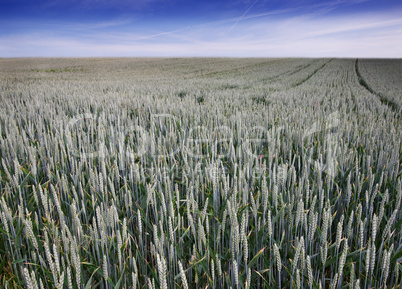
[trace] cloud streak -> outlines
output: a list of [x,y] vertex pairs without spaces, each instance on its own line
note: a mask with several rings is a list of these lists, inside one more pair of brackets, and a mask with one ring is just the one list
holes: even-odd
[[239,21],[241,21],[244,17],[255,5],[258,1],[259,0],[255,0],[252,5],[248,8],[230,28],[229,31],[233,29]]
[[[123,18],[86,24],[75,23],[70,26],[68,23],[59,23],[51,29],[49,24],[40,32],[10,33],[0,36],[0,55],[7,57],[30,56],[181,56],[286,57],[402,57],[402,20],[398,11],[380,14],[362,13],[358,16],[354,14],[347,16],[338,15],[322,16],[328,11],[352,3],[360,3],[366,1],[335,1],[324,4],[320,3],[293,8],[277,9],[262,13],[254,14],[249,13],[259,0],[255,0],[251,6],[238,18],[228,18],[195,25],[187,25],[174,29],[158,30],[143,26],[133,18]],[[282,17],[269,17],[278,14]]]

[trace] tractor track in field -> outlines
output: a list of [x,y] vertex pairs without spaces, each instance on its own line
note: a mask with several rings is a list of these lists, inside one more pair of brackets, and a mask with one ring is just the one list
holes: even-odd
[[358,59],[356,59],[355,64],[355,69],[358,80],[360,85],[363,87],[369,92],[374,95],[378,97],[381,102],[385,105],[389,106],[393,111],[397,113],[398,117],[400,117],[399,109],[398,105],[394,102],[390,100],[380,93],[376,92],[367,82],[363,77],[360,72],[359,68]]
[[[289,87],[276,90],[277,91],[286,91],[297,87],[301,85],[307,81],[313,76],[320,70],[322,69],[329,63],[335,59],[330,59],[330,60],[326,62],[316,69],[305,78],[298,81],[296,83]],[[265,79],[265,81],[264,82],[278,78],[281,76],[286,75],[290,76],[295,74],[303,70],[308,68],[312,65],[318,61],[319,60],[315,60],[294,70],[288,71],[282,73],[269,78],[270,79]]]
[[288,72],[288,76],[290,76],[295,74],[309,67],[313,64],[319,61],[319,59],[316,59],[312,61],[307,64],[300,67],[292,71]]
[[200,75],[200,77],[205,78],[215,77],[218,76],[225,76],[231,73],[235,73],[235,74],[244,69],[251,68],[259,67],[263,66],[267,64],[271,64],[272,62],[272,60],[266,60],[268,61],[263,61],[258,63],[254,63],[250,65],[244,65],[239,67],[233,68],[210,72]]
[[319,71],[324,68],[327,64],[334,60],[335,59],[331,59],[319,67],[310,74],[305,78],[297,82],[292,88],[298,87],[299,86],[305,83],[306,82],[312,77]]
[[293,75],[302,70],[307,68],[313,64],[314,63],[318,61],[319,60],[314,60],[305,65],[303,65],[294,70],[289,70],[276,75],[272,76],[268,78],[256,81],[256,82],[260,82],[260,81],[265,84],[273,80],[285,75],[289,76]]

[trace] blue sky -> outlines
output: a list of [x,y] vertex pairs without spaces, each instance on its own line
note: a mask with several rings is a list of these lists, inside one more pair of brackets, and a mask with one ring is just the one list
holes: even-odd
[[0,57],[30,57],[141,56],[218,56],[243,57],[402,57],[402,0],[341,0],[325,1],[303,0],[234,0],[230,1],[138,0],[48,0],[44,1],[32,0],[0,0]]

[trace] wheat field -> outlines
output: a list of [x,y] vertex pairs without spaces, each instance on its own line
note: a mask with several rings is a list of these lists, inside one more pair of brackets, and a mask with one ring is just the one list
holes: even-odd
[[0,59],[0,288],[163,288],[401,288],[402,272],[402,167],[402,61],[366,59],[156,58],[28,58],[24,59]]

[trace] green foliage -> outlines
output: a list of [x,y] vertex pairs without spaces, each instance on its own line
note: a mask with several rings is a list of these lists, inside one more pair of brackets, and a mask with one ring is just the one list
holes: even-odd
[[[400,82],[389,82],[392,89],[386,93],[379,79],[386,84],[388,80],[372,72],[385,66],[399,76],[401,66],[368,60],[328,59],[115,59],[47,60],[37,59],[15,67],[13,76],[0,69],[2,98],[0,105],[0,288],[46,288],[291,288],[357,288],[399,288],[402,272],[401,258],[402,220],[401,142],[402,128],[397,109],[378,98],[381,93],[398,105]],[[31,78],[37,67],[78,67],[95,72],[92,76],[57,70]]]

